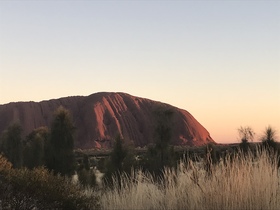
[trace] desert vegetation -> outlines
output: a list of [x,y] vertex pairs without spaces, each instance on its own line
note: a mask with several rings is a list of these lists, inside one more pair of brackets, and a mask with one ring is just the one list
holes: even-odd
[[176,169],[165,168],[163,172],[163,178],[159,181],[154,181],[152,174],[141,170],[134,171],[131,175],[123,174],[120,181],[116,179],[115,180],[113,189],[107,189],[101,197],[101,207],[104,209],[279,209],[280,205],[280,190],[279,183],[280,179],[276,156],[270,154],[265,150],[258,150],[256,154],[250,152],[245,157],[243,153],[239,152],[232,157],[228,156],[217,164],[211,167],[212,172],[210,176],[203,167],[203,159],[201,162],[187,161],[181,161]]
[[[7,209],[280,209],[280,148],[276,138],[276,130],[269,126],[265,129],[258,144],[252,142],[256,133],[248,126],[238,128],[240,143],[232,146],[209,144],[199,148],[192,147],[178,148],[170,145],[172,117],[173,113],[169,110],[159,109],[154,113],[157,123],[154,129],[155,142],[146,148],[136,149],[131,145],[125,145],[121,135],[117,136],[112,150],[99,153],[80,151],[74,151],[75,128],[68,110],[61,107],[55,111],[51,128],[43,127],[36,129],[22,139],[20,123],[11,124],[2,134],[0,140],[0,209]],[[100,170],[103,177],[101,181]]]
[[[29,134],[24,140],[22,137],[22,130],[19,123],[12,123],[2,134],[0,140],[0,174],[0,209],[94,209],[99,208],[97,196],[85,193],[84,182],[89,183],[95,177],[86,165],[82,165],[78,168],[75,163],[74,150],[74,126],[69,111],[60,106],[54,113],[52,125],[50,130],[45,127],[36,129]],[[80,182],[74,183],[72,178],[75,168],[79,176]]]
[[26,168],[17,169],[13,168],[11,163],[4,157],[0,155],[0,208],[3,209],[94,209],[98,208],[98,202],[96,196],[85,194],[84,189],[79,185],[72,183],[71,179],[60,175],[54,175],[53,173],[42,167],[35,168],[31,170]]

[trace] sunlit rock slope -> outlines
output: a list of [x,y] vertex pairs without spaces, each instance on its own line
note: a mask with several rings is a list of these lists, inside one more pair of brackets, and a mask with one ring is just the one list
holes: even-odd
[[124,93],[101,92],[86,96],[78,96],[62,98],[39,102],[16,102],[0,105],[0,132],[7,128],[8,125],[14,122],[19,122],[22,126],[24,135],[26,135],[36,128],[43,126],[50,126],[54,110],[62,105],[71,112],[76,129],[75,138],[75,147],[85,149],[96,147],[108,148],[112,146],[116,135],[120,134],[127,143],[142,147],[154,142],[155,138],[155,129],[157,122],[155,115],[155,110],[169,110],[173,113],[170,122],[172,133],[172,139],[171,141],[173,145],[182,145],[199,146],[210,142],[214,142],[207,131],[190,113],[186,111],[167,104],[143,98],[137,97]]

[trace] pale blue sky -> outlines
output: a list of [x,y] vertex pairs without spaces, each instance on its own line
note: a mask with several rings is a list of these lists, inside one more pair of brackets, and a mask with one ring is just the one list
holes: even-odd
[[269,124],[280,131],[280,1],[212,1],[207,1],[0,1],[0,104],[16,101],[37,101],[74,95],[87,95],[102,91],[119,91],[168,103],[188,111],[206,128],[216,142],[235,142],[238,136],[236,129],[240,126],[250,125],[258,134]]

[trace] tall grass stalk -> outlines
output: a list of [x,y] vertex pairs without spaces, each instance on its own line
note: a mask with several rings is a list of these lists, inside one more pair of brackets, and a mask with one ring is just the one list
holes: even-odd
[[266,151],[259,150],[255,156],[251,153],[245,156],[241,152],[232,158],[228,158],[221,160],[219,164],[212,167],[212,173],[210,176],[198,163],[182,161],[176,171],[165,168],[163,182],[154,182],[151,174],[139,170],[132,174],[132,176],[123,175],[120,184],[115,180],[113,189],[109,190],[105,190],[101,197],[101,208],[106,209],[197,209],[201,210],[206,209],[250,209],[254,210],[259,209],[280,209],[280,179],[276,156],[271,157]]

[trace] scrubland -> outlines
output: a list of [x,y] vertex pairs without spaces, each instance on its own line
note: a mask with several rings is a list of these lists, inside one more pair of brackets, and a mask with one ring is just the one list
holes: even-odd
[[69,183],[67,178],[59,176],[55,176],[43,168],[36,168],[32,170],[22,169],[12,169],[10,164],[7,160],[0,156],[0,188],[0,209],[42,209],[46,208],[79,209],[190,209],[206,210],[211,209],[253,209],[280,209],[280,175],[278,155],[274,155],[266,150],[258,150],[254,153],[250,152],[246,153],[239,152],[231,154],[210,165],[206,165],[205,159],[201,158],[198,162],[187,158],[179,162],[177,168],[165,168],[161,179],[156,178],[150,173],[140,169],[136,169],[129,173],[122,173],[118,176],[114,177],[112,185],[105,184],[91,187],[79,185],[79,182],[73,183]]
[[280,209],[280,180],[277,156],[272,155],[265,150],[259,150],[254,154],[249,152],[248,154],[238,153],[232,156],[228,156],[206,170],[202,159],[200,163],[189,160],[182,160],[176,169],[171,169],[165,168],[163,178],[159,181],[155,181],[153,177],[150,173],[137,170],[130,174],[122,174],[120,180],[115,178],[112,188],[105,188],[98,192],[100,196],[100,205],[102,209],[197,209],[201,210],[206,209],[230,209],[234,210],[239,209]]

